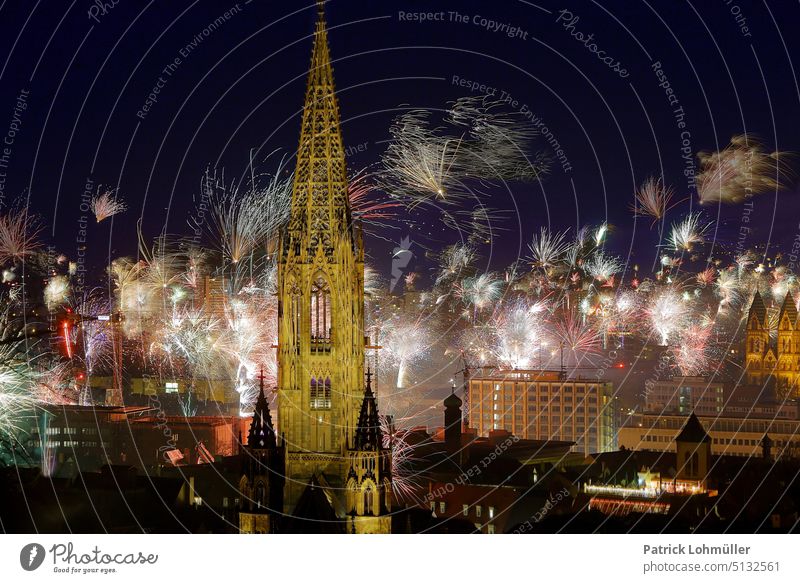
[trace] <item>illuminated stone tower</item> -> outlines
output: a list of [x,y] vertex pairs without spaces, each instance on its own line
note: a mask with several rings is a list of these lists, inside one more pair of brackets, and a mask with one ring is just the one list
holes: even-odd
[[770,355],[769,326],[766,306],[763,301],[760,294],[756,292],[748,314],[745,339],[745,357],[746,375],[748,384],[763,384],[772,371]]
[[[798,322],[798,312],[793,295],[788,291],[778,314],[777,329],[771,325],[763,299],[756,293],[748,315],[745,340],[745,351],[747,382],[751,384],[765,384],[770,377],[774,377],[777,394],[779,398],[800,396],[800,326]],[[772,337],[776,338],[776,342],[772,343]]]
[[364,391],[364,255],[361,231],[351,221],[343,145],[322,1],[320,1],[304,107],[292,194],[291,216],[279,248],[278,418],[287,451],[284,507],[287,513],[293,512],[303,492],[312,481],[323,488],[337,515],[345,521],[345,487],[351,459],[349,451],[353,444]]
[[780,309],[777,326],[777,364],[775,373],[779,395],[793,397],[797,396],[800,379],[800,327],[798,327],[798,312],[793,295],[788,291]]

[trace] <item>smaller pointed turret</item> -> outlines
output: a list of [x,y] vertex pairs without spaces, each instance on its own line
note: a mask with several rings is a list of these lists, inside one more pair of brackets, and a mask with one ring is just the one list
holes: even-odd
[[784,315],[788,316],[793,327],[797,324],[798,312],[794,297],[790,291],[788,291],[784,299],[779,316],[779,322],[782,322]]
[[276,448],[277,442],[274,427],[272,421],[268,403],[264,391],[264,376],[262,367],[259,377],[260,381],[260,389],[248,435],[248,447],[261,449],[268,448]]
[[377,451],[382,449],[382,436],[376,398],[371,387],[371,380],[372,374],[369,368],[366,373],[366,385],[358,422],[355,435],[354,448],[359,451]]
[[458,453],[461,447],[462,417],[462,401],[455,393],[455,386],[453,386],[450,395],[444,399],[444,404],[445,408],[444,415],[444,430],[445,444],[448,455],[452,456]]
[[750,323],[754,314],[759,324],[762,328],[767,326],[767,310],[760,293],[756,291],[749,311],[748,320],[748,328]]

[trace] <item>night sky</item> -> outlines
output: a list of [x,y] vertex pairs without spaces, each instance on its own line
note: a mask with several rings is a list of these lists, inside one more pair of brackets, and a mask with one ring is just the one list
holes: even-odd
[[[486,205],[509,212],[483,256],[495,270],[524,255],[531,233],[546,223],[558,229],[608,221],[614,228],[609,244],[614,252],[649,267],[655,256],[656,235],[645,219],[634,220],[629,209],[634,189],[649,175],[662,175],[682,202],[669,216],[675,219],[696,206],[696,196],[685,175],[685,138],[692,153],[725,147],[732,135],[748,132],[761,138],[769,150],[800,152],[800,94],[794,63],[800,55],[795,25],[800,19],[800,6],[790,2],[703,1],[638,2],[412,1],[379,2],[332,0],[327,3],[327,17],[349,167],[353,171],[376,163],[385,149],[392,118],[408,108],[443,109],[452,99],[494,90],[496,97],[510,96],[509,107],[534,115],[562,146],[568,170],[557,161],[541,184],[484,184],[479,187]],[[146,239],[163,232],[191,236],[190,220],[205,168],[224,168],[228,178],[247,177],[251,148],[258,170],[273,171],[281,157],[292,159],[296,148],[315,17],[313,2],[129,2],[26,2],[0,1],[0,114],[0,135],[6,138],[1,202],[5,210],[26,202],[45,221],[50,241],[71,258],[76,252],[82,216],[88,217],[87,253],[97,277],[110,257],[136,254],[136,221],[141,216]],[[798,232],[797,179],[788,190],[755,198],[747,244],[765,243],[787,249]],[[406,234],[418,245],[414,267],[423,272],[433,266],[422,259],[422,249],[456,241],[458,234],[442,230],[433,212],[387,231],[366,241],[373,263],[387,276],[392,248]],[[117,188],[130,209],[113,220],[97,224],[81,202],[89,180],[90,190],[102,185]],[[735,245],[742,225],[742,205],[704,208],[717,225],[716,240],[723,248]],[[576,34],[591,40],[619,65],[606,66]],[[677,102],[671,105],[662,83],[666,76]],[[552,156],[552,146],[540,136],[537,147]],[[675,108],[683,107],[685,128],[679,128]],[[157,101],[143,110],[153,89],[158,88]],[[432,13],[429,21],[411,20],[419,12]]]

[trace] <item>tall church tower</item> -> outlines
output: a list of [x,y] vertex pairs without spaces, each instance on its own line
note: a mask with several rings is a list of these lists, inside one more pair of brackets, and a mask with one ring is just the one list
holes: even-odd
[[361,231],[351,221],[343,145],[322,1],[318,1],[317,19],[292,192],[291,216],[281,241],[278,260],[279,329],[278,334],[278,419],[287,452],[284,509],[291,514],[306,487],[313,482],[324,488],[337,514],[344,517],[346,479],[350,466],[349,452],[354,440],[364,388],[364,254]]

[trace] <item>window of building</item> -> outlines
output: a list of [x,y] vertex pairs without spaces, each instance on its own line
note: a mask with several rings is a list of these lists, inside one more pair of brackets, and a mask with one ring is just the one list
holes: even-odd
[[463,516],[468,516],[469,512],[469,506],[466,504],[462,504],[462,512]]
[[489,518],[492,519],[494,518],[495,510],[496,509],[492,506],[489,506],[489,510],[488,508],[489,514]]
[[487,530],[488,534],[495,534],[495,526],[494,524],[490,524],[487,526]]
[[476,517],[480,518],[481,516],[482,518],[482,506],[480,505],[478,505],[474,508],[476,508]]
[[179,387],[178,383],[173,381],[174,382],[166,382],[165,385],[165,392],[170,393],[177,393]]
[[329,341],[331,337],[331,310],[330,287],[324,277],[318,277],[312,285],[311,300],[311,336],[313,345],[314,341],[323,342]]
[[[374,495],[373,489],[371,487],[367,487],[364,493],[364,515],[373,515]],[[443,502],[439,505],[442,506]],[[443,508],[440,510],[443,512]]]
[[311,390],[310,398],[311,408],[316,410],[329,409],[331,408],[331,382],[329,377],[327,377],[323,380],[312,377],[310,390]]
[[445,513],[446,509],[446,504],[444,501],[440,501],[439,504],[439,511],[441,514]]

